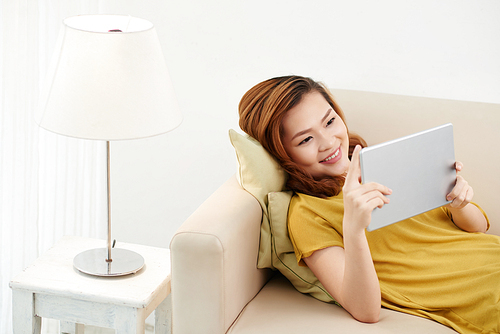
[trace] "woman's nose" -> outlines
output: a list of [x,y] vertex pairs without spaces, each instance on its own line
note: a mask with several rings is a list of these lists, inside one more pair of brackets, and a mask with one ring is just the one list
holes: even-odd
[[321,142],[319,148],[320,151],[325,151],[331,149],[334,145],[336,138],[330,134],[326,133],[322,133],[321,138]]

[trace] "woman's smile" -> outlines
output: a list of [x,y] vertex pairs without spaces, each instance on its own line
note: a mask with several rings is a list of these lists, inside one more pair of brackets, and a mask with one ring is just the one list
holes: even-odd
[[321,161],[320,162],[320,163],[324,163],[333,164],[340,160],[342,157],[342,155],[341,148],[339,147],[329,156],[325,159]]

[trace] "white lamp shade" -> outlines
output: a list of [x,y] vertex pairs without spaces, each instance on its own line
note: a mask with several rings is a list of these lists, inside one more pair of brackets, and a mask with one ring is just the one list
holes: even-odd
[[[149,21],[128,16],[110,15],[82,15],[65,19],[47,77],[47,82],[42,91],[35,117],[38,124],[42,127],[53,132],[73,137],[104,140],[114,140],[144,138],[168,132],[179,125],[182,119],[166,65],[155,29]],[[118,29],[123,32],[109,32]]]

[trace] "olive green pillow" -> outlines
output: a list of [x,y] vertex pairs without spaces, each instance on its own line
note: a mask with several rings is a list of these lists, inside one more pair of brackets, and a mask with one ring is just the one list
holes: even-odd
[[327,302],[335,302],[331,296],[321,284],[309,268],[298,266],[293,247],[288,235],[287,218],[289,204],[293,193],[285,190],[287,175],[274,158],[254,139],[248,136],[242,136],[233,130],[229,130],[230,140],[236,152],[238,163],[238,179],[243,188],[255,197],[261,205],[263,213],[262,217],[258,263],[258,268],[269,268],[279,270],[294,286],[300,292],[307,293],[320,300]]
[[256,198],[261,205],[263,213],[261,227],[261,232],[258,262],[258,268],[273,268],[271,254],[271,236],[268,211],[268,201],[267,194],[271,192],[278,192],[283,190],[285,186],[287,175],[277,162],[261,145],[258,141],[248,136],[244,136],[231,129],[229,132],[231,142],[236,152],[238,163],[238,171],[237,175],[240,185]]

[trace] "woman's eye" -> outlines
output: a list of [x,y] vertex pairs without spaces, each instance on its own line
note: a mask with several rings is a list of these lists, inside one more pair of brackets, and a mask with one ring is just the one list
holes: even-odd
[[335,117],[331,118],[327,123],[327,126],[331,125],[334,121]]
[[300,145],[304,144],[308,142],[313,138],[310,136],[308,137],[299,143],[299,145]]

